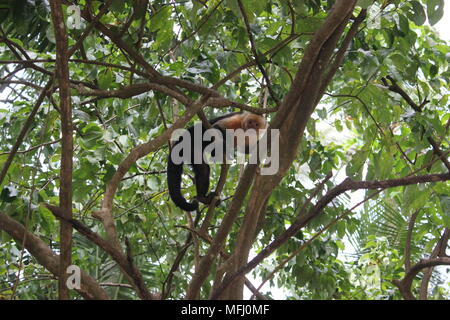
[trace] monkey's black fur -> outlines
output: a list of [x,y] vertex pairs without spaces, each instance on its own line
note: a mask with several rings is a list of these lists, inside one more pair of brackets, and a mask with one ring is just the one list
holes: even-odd
[[[181,185],[183,169],[183,163],[179,164],[173,163],[170,152],[169,154],[167,168],[167,177],[169,194],[174,203],[180,208],[186,211],[196,211],[199,205],[198,201],[206,204],[210,203],[214,194],[206,195],[209,189],[210,171],[210,166],[206,163],[202,162],[201,164],[194,164],[194,143],[192,139],[191,150],[191,165],[193,169],[197,195],[193,202],[189,203],[183,196],[181,192]],[[218,122],[218,121],[241,113],[242,112],[236,112],[209,120],[209,122],[213,127],[215,129],[221,132],[223,138],[225,137],[225,133],[224,129],[213,125]],[[187,130],[193,139],[194,137],[194,126],[190,126]],[[202,154],[206,146],[212,143],[209,141],[202,141]],[[206,129],[202,124],[196,124],[201,125],[202,131],[202,137]],[[172,147],[172,148],[179,143],[182,139],[181,137]]]

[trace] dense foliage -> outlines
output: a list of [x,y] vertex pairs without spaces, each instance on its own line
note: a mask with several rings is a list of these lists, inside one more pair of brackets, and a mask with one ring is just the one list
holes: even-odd
[[[133,148],[159,136],[184,113],[187,107],[163,90],[138,87],[148,81],[148,69],[123,46],[131,47],[161,74],[210,88],[230,74],[240,70],[217,89],[221,96],[234,102],[255,107],[272,108],[287,95],[308,44],[336,1],[307,0],[111,1],[63,1],[69,45],[73,47],[93,23],[82,17],[86,9],[95,16],[106,6],[111,6],[99,21],[122,41],[122,47],[97,26],[89,32],[69,61],[74,132],[73,204],[74,218],[104,236],[103,225],[91,215],[100,208],[105,189],[120,164]],[[264,224],[252,248],[253,257],[290,226],[314,192],[313,203],[347,177],[356,180],[387,180],[422,174],[448,173],[449,127],[450,48],[431,27],[443,16],[444,0],[394,1],[359,1],[353,15],[367,8],[368,13],[352,42],[343,62],[310,119],[296,159],[267,202]],[[442,182],[345,193],[334,200],[321,214],[247,275],[256,288],[281,263],[290,257],[260,292],[268,297],[295,299],[400,299],[405,297],[393,282],[402,279],[410,267],[425,258],[438,257],[436,249],[444,240],[444,254],[450,226],[450,183]],[[114,197],[113,212],[120,243],[129,242],[134,262],[152,293],[166,290],[167,298],[180,299],[184,297],[196,264],[210,244],[194,234],[195,243],[183,255],[194,217],[180,211],[168,198],[165,171],[168,143],[138,160],[128,171]],[[0,1],[0,170],[5,163],[40,94],[55,70],[56,46],[48,1]],[[12,217],[45,242],[56,254],[59,250],[59,221],[42,203],[58,205],[60,184],[61,130],[59,99],[56,90],[45,97],[0,187],[0,213]],[[3,232],[0,221],[0,299],[57,299],[57,279],[7,232]],[[113,299],[134,299],[139,298],[112,257],[79,232],[74,231],[72,262],[97,280]],[[450,291],[445,266],[433,271],[429,286],[426,271],[414,278],[412,292],[417,297],[424,284],[430,299],[450,298]],[[209,229],[210,236],[214,235],[234,195],[242,167],[232,165]],[[225,253],[232,253],[244,215],[242,209],[224,246]],[[226,105],[222,107],[207,106],[203,109],[207,117],[239,110]],[[201,298],[208,298],[214,279],[215,266],[203,287]],[[200,91],[180,88],[182,95],[192,100],[201,98]],[[185,194],[189,197],[196,194],[190,177],[185,175]],[[214,189],[221,171],[220,164],[213,167],[211,184]],[[256,56],[267,72],[265,77],[257,64],[245,65]],[[250,29],[245,25],[241,4],[245,9]],[[331,171],[334,175],[327,183],[319,185]],[[167,287],[170,273],[173,277],[169,291]],[[268,120],[273,119],[275,113],[267,113]],[[178,257],[179,268],[172,269]]]

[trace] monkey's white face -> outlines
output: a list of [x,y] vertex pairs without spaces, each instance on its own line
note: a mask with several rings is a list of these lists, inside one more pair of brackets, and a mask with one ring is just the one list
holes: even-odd
[[248,145],[252,145],[256,143],[264,134],[266,130],[267,126],[267,121],[264,120],[266,119],[260,118],[256,118],[250,117],[244,120],[247,120],[245,121],[243,126],[245,131],[249,129],[254,129],[256,134],[251,135],[250,140],[245,142]]
[[[255,145],[260,138],[264,135],[267,125],[267,123],[264,118],[259,117],[255,117],[249,116],[244,119],[242,127],[246,133],[245,141],[245,145],[250,146],[251,146]],[[252,129],[254,130],[249,130]]]
[[266,122],[261,120],[262,119],[256,119],[254,118],[250,117],[246,119],[243,128],[244,126],[244,130],[252,129],[257,130],[258,134],[261,129],[265,129],[266,126]]

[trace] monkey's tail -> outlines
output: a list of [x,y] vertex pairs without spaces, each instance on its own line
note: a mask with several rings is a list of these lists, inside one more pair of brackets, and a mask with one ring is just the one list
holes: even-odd
[[198,209],[198,203],[195,199],[192,203],[187,202],[187,200],[183,196],[181,192],[181,184],[183,168],[183,164],[176,164],[172,161],[170,153],[168,159],[167,172],[168,188],[170,196],[175,205],[184,210],[189,212],[194,211]]

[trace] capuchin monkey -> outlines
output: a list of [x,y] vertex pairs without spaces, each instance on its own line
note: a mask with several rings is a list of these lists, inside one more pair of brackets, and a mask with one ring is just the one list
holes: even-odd
[[[194,141],[191,141],[191,159],[190,164],[193,169],[197,195],[192,203],[187,202],[181,192],[181,185],[183,169],[183,163],[175,164],[172,159],[172,155],[174,148],[181,140],[180,138],[172,147],[172,151],[168,156],[167,175],[169,194],[176,206],[186,211],[194,211],[198,209],[198,201],[208,205],[216,194],[213,193],[207,194],[210,182],[210,167],[203,159],[203,153],[205,149],[211,142],[202,140],[201,145],[201,163],[197,164],[194,163]],[[235,130],[240,129],[246,131],[253,128],[257,134],[256,139],[251,139],[247,135],[245,138],[245,146],[237,146],[244,147],[246,153],[256,144],[261,133],[263,133],[267,127],[267,121],[263,116],[244,111],[232,113],[209,120],[212,128],[218,130],[222,138],[221,144],[223,149],[225,149],[225,129],[231,129]],[[194,136],[195,125],[186,129],[192,138],[200,138]],[[207,129],[201,124],[196,124],[201,126],[201,138]],[[214,151],[210,153],[214,157]],[[236,145],[236,136],[234,145]]]

